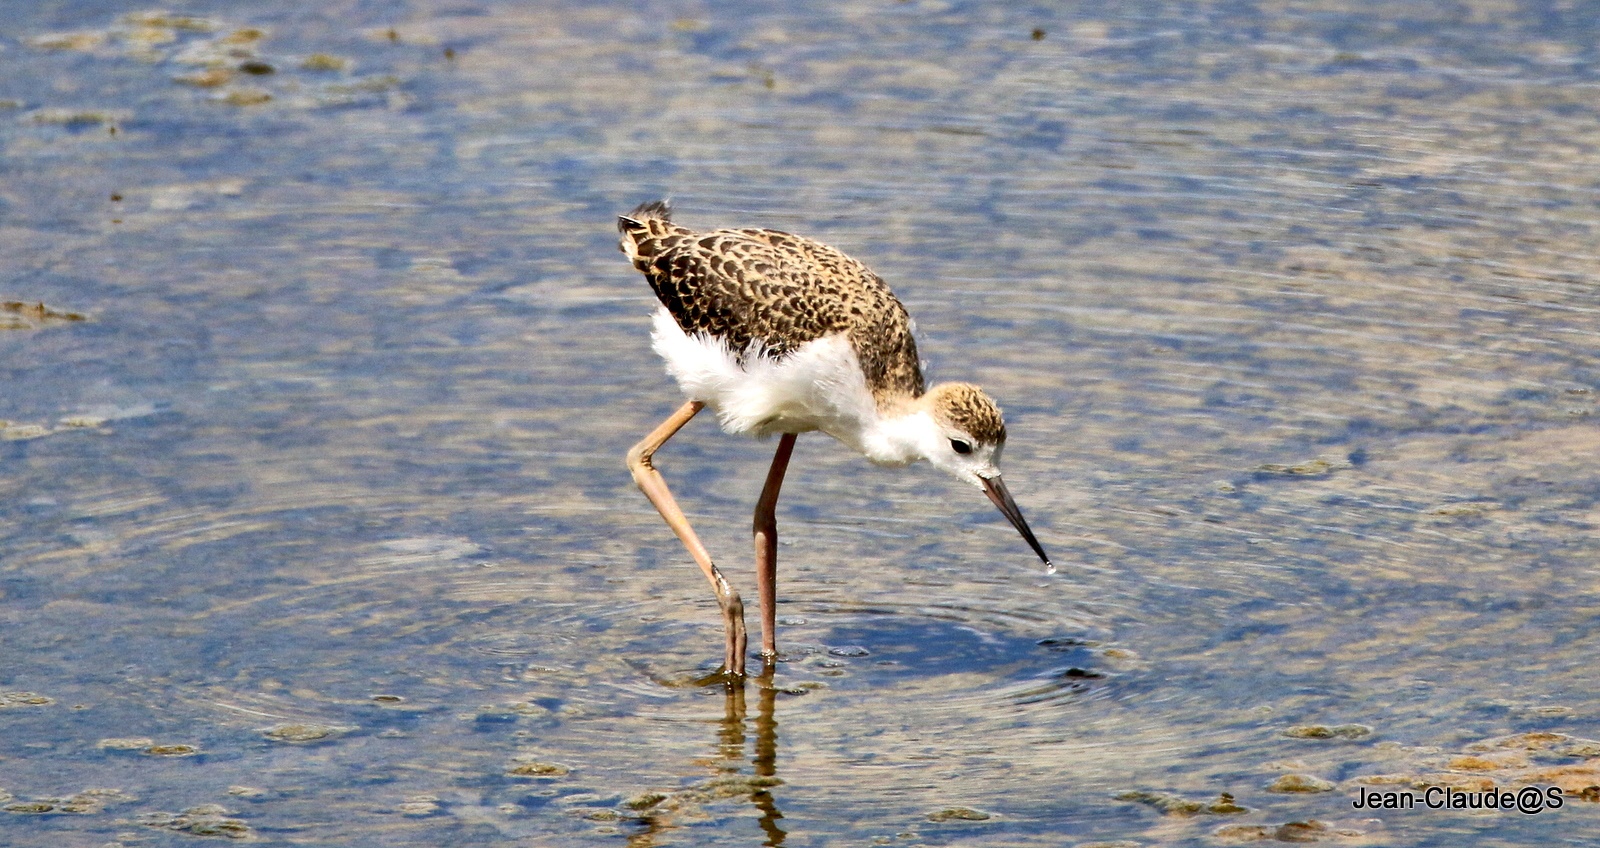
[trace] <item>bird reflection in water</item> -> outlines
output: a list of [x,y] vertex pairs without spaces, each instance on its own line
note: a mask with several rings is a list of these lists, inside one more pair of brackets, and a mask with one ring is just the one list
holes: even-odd
[[718,685],[724,689],[724,713],[718,724],[714,758],[696,761],[713,769],[715,777],[662,798],[640,814],[638,820],[644,829],[627,838],[629,848],[649,848],[658,844],[657,837],[683,826],[684,813],[694,814],[702,804],[745,797],[759,812],[758,824],[765,836],[761,845],[771,848],[783,845],[788,833],[778,824],[783,817],[771,790],[783,782],[776,774],[778,740],[775,704],[778,691],[773,684],[773,664],[765,663],[762,673],[749,679],[756,684],[757,712],[754,721],[753,755],[749,758],[750,772],[746,773],[746,759],[750,736],[747,725],[748,706],[745,682],[720,673],[694,682],[693,686]]

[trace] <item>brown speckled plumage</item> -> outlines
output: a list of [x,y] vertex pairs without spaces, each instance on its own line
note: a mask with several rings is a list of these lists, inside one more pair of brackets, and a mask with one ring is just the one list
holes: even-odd
[[869,389],[881,407],[922,396],[925,388],[907,312],[882,279],[860,262],[827,245],[803,237],[769,229],[722,229],[699,234],[672,222],[666,202],[645,203],[619,219],[623,250],[648,280],[659,299],[685,332],[722,339],[738,354],[757,341],[767,356],[781,357],[809,341],[839,333],[845,333],[860,362]]
[[994,403],[979,387],[968,383],[944,383],[934,387],[930,394],[930,408],[947,423],[972,436],[975,441],[981,444],[1003,444],[1006,438],[1006,432],[1000,409]]

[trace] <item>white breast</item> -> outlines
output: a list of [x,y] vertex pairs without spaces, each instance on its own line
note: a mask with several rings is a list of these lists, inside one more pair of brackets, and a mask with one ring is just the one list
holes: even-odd
[[716,412],[722,426],[728,433],[761,436],[822,430],[860,451],[865,433],[878,425],[878,412],[851,344],[841,333],[808,342],[778,361],[761,355],[759,346],[744,352],[743,366],[724,342],[707,336],[685,334],[667,310],[661,307],[654,315],[653,348],[665,361],[667,370],[689,399],[704,402]]

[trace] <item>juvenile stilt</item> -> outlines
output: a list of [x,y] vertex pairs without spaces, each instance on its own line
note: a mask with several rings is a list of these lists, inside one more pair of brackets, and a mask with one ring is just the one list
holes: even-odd
[[907,312],[885,283],[865,265],[820,242],[770,229],[728,229],[697,233],[672,222],[668,205],[653,201],[619,217],[620,248],[650,284],[661,304],[654,320],[653,345],[689,401],[628,453],[628,464],[636,481],[700,565],[718,598],[726,625],[725,671],[735,676],[744,674],[746,636],[741,599],[716,568],[650,460],[651,454],[707,405],[728,433],[781,437],[752,521],[762,622],[762,654],[769,669],[776,656],[776,504],[797,434],[820,429],[879,465],[900,466],[924,459],[983,491],[1048,567],[1050,562],[1002,480],[997,464],[1007,435],[999,408],[980,388],[964,382],[925,386]]

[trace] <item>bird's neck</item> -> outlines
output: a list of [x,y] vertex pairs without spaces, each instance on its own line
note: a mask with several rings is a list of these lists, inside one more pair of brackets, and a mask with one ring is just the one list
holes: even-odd
[[929,439],[938,440],[939,429],[925,405],[908,398],[903,402],[892,404],[860,430],[860,443],[856,446],[872,463],[889,466],[902,466],[926,457]]

